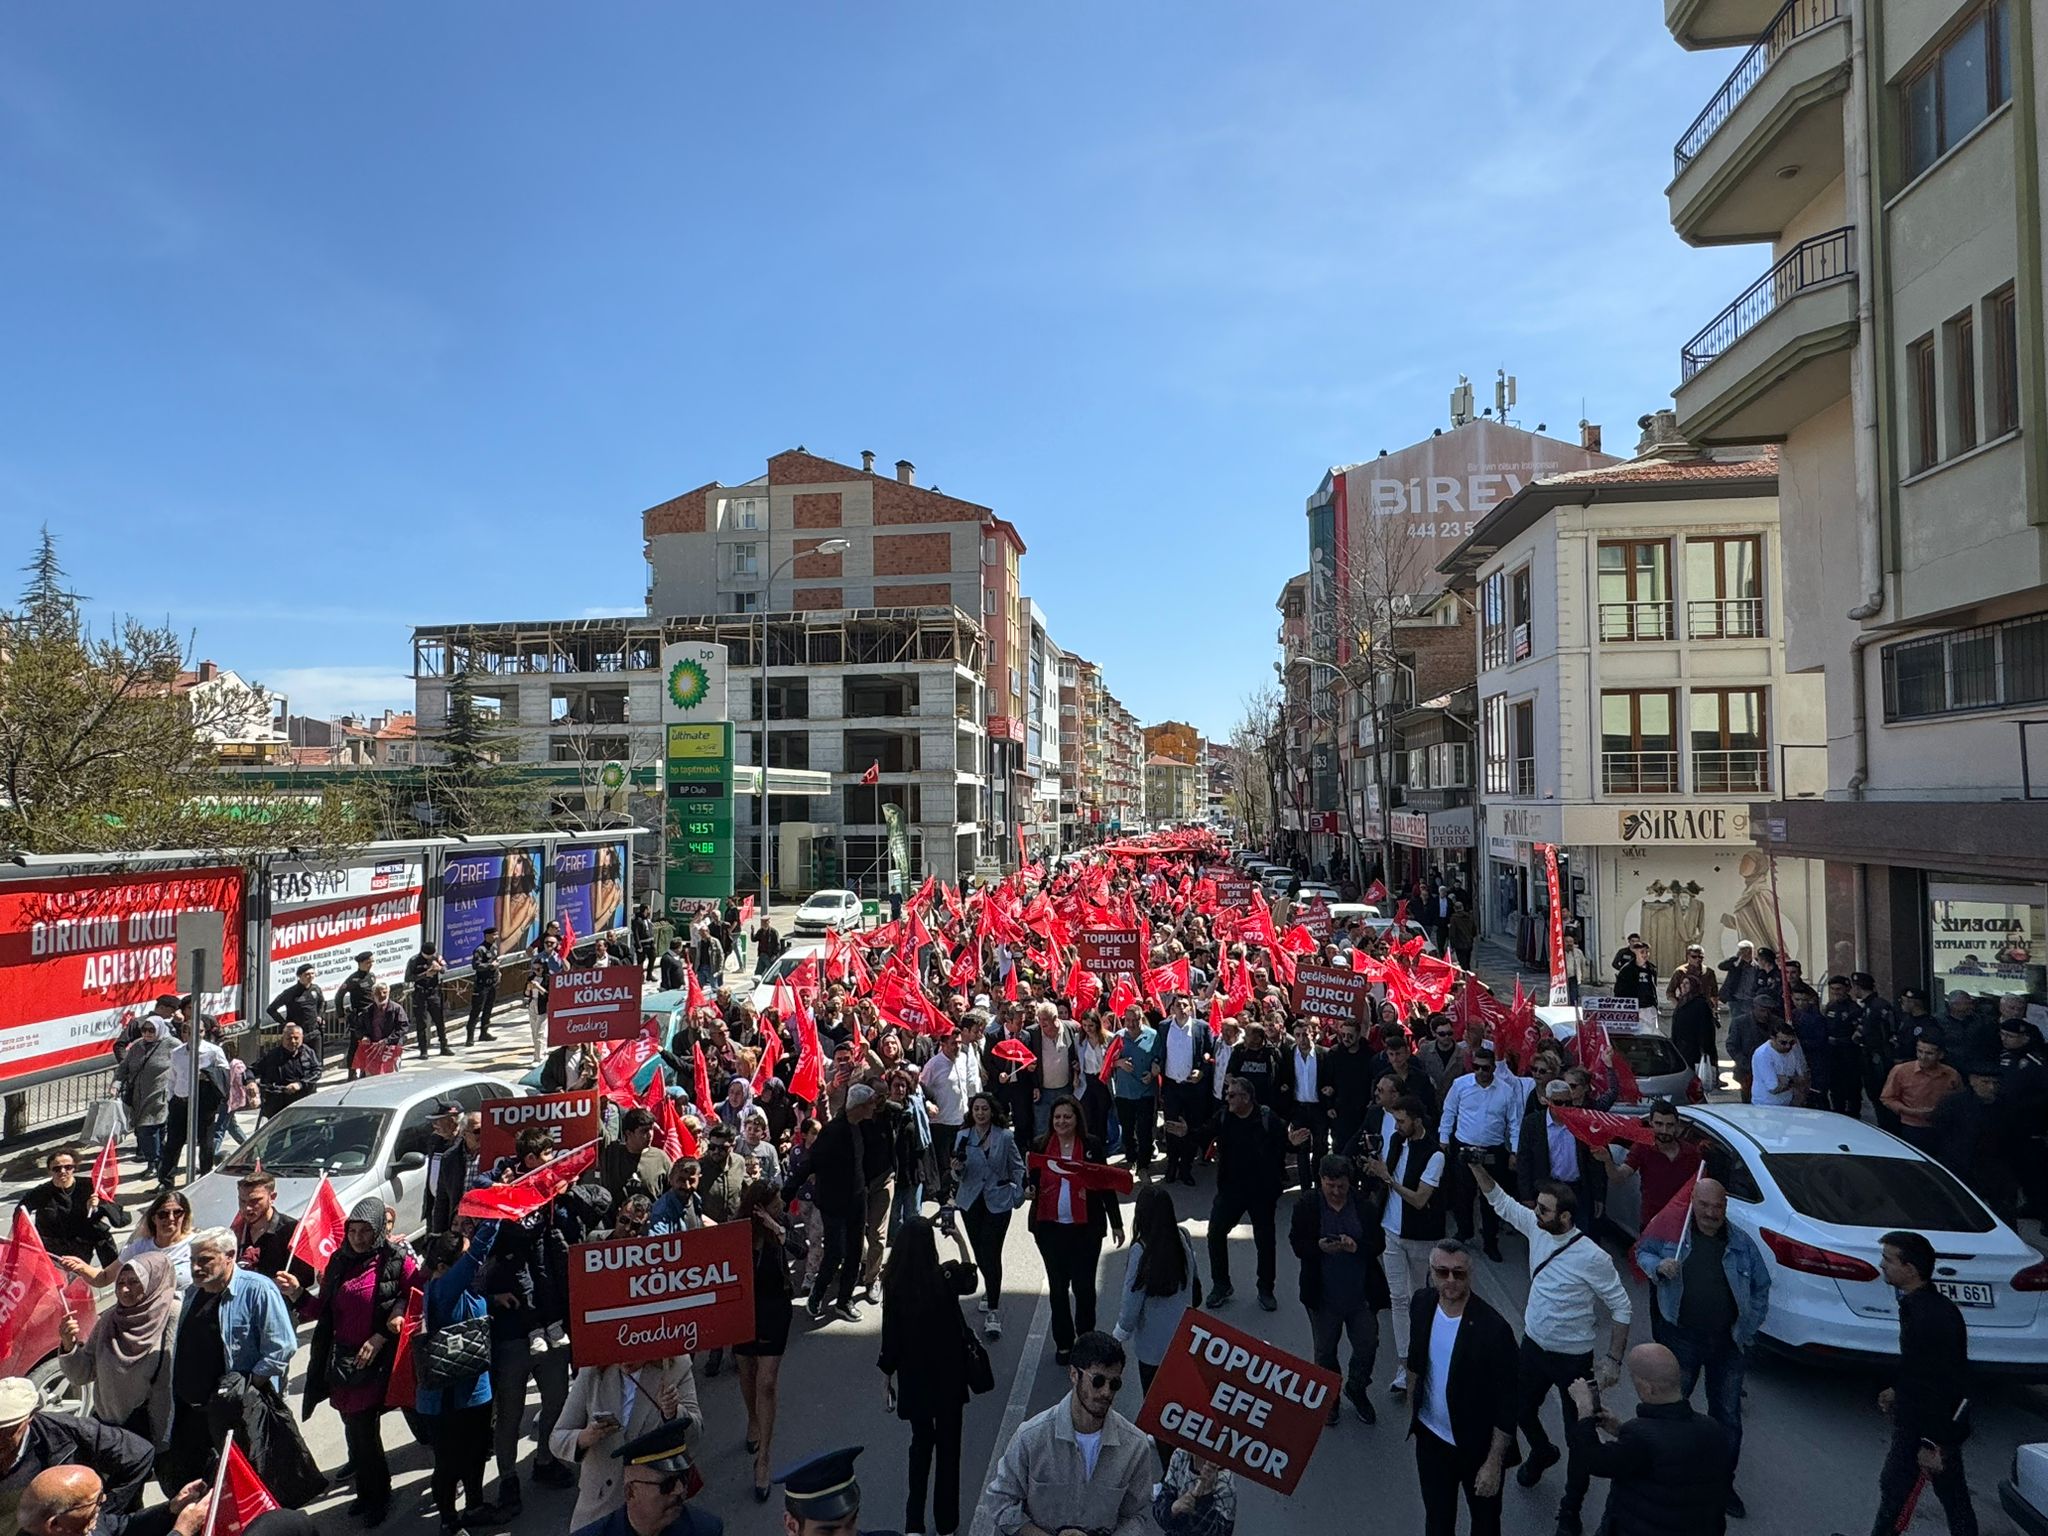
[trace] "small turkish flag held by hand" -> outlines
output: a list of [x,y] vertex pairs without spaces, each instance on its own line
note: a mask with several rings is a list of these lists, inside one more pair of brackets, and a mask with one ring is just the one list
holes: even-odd
[[300,1260],[307,1264],[316,1275],[324,1274],[328,1261],[338,1249],[345,1235],[346,1217],[328,1177],[324,1174],[305,1213],[297,1223],[286,1261]]
[[880,773],[879,762],[875,761],[863,774],[860,782],[865,786],[878,786]]
[[206,1536],[237,1536],[262,1515],[278,1510],[280,1506],[230,1435],[226,1441],[208,1515]]
[[412,1360],[414,1345],[423,1322],[424,1292],[415,1289],[410,1294],[399,1334],[395,1343],[385,1400],[385,1408],[409,1408],[413,1406],[417,1389]]
[[119,1185],[118,1156],[116,1138],[110,1134],[95,1161],[91,1175],[91,1188],[94,1199],[105,1205],[113,1205],[117,1200]]
[[521,1220],[567,1191],[595,1162],[599,1143],[594,1140],[580,1148],[558,1155],[517,1178],[470,1191],[458,1204],[458,1214],[487,1219]]

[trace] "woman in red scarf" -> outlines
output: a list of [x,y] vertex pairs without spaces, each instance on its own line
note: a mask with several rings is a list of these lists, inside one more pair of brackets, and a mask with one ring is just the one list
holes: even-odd
[[1119,1248],[1125,1242],[1125,1229],[1115,1189],[1116,1175],[1106,1168],[1102,1142],[1086,1134],[1077,1102],[1062,1096],[1049,1111],[1049,1132],[1032,1162],[1026,1182],[1031,1194],[1028,1224],[1043,1260],[1051,1291],[1052,1327],[1058,1364],[1066,1366],[1076,1334],[1096,1328],[1096,1272],[1106,1230],[1113,1231]]

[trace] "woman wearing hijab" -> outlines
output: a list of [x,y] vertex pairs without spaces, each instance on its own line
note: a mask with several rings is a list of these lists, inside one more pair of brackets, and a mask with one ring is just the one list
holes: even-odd
[[735,1075],[727,1085],[725,1098],[716,1106],[716,1114],[722,1122],[738,1132],[746,1112],[753,1107],[753,1092],[750,1082],[743,1076]]
[[93,1386],[93,1415],[96,1420],[139,1434],[156,1447],[168,1443],[172,1407],[169,1357],[180,1308],[180,1294],[169,1258],[151,1252],[120,1263],[114,1279],[115,1306],[100,1315],[89,1337],[81,1341],[77,1321],[67,1313],[60,1323],[59,1369],[73,1386]]
[[384,1201],[375,1196],[360,1200],[348,1215],[343,1242],[330,1259],[316,1291],[308,1295],[288,1269],[275,1278],[287,1301],[298,1301],[300,1317],[316,1321],[305,1382],[302,1418],[308,1418],[319,1401],[330,1400],[342,1422],[357,1496],[348,1509],[371,1528],[383,1523],[390,1507],[391,1477],[381,1437],[381,1423],[396,1343],[417,1266],[411,1254],[387,1239]]

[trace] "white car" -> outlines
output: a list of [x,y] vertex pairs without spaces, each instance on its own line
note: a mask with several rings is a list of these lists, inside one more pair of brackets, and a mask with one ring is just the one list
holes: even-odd
[[[1708,1172],[1728,1187],[1728,1219],[1755,1240],[1769,1265],[1772,1289],[1761,1337],[1777,1350],[1819,1361],[1870,1363],[1898,1358],[1897,1296],[1878,1271],[1882,1235],[1895,1229],[1921,1232],[1935,1245],[1937,1289],[1957,1302],[1965,1321],[1973,1370],[2048,1381],[2048,1259],[2018,1236],[1941,1164],[1888,1132],[1831,1111],[1725,1103],[1680,1107],[1687,1129],[1706,1146]],[[1636,1180],[1615,1181],[1610,1214],[1632,1230],[1636,1225]]]
[[817,944],[798,945],[792,942],[769,966],[764,972],[753,978],[748,999],[757,1013],[771,1007],[776,983],[787,979],[792,972],[807,959],[817,955],[822,963],[823,947]]
[[796,913],[792,931],[797,934],[818,934],[857,926],[861,916],[861,901],[859,895],[849,890],[838,889],[818,891],[805,900]]
[[1327,884],[1311,883],[1303,883],[1296,893],[1294,898],[1297,904],[1304,907],[1319,899],[1334,907],[1341,902],[1341,894],[1336,888]]

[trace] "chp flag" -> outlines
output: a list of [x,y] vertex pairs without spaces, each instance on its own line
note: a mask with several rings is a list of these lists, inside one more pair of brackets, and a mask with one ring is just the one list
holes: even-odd
[[1334,1021],[1365,1020],[1373,980],[1370,975],[1345,966],[1329,966],[1303,961],[1296,964],[1294,983],[1294,1002],[1299,1012]]
[[600,1133],[600,1094],[593,1089],[506,1099],[486,1099],[480,1104],[481,1132],[477,1164],[486,1168],[513,1151],[518,1133],[532,1126],[548,1129],[558,1151],[594,1141]]
[[1293,1493],[1325,1424],[1340,1383],[1338,1375],[1288,1353],[1191,1307],[1184,1312],[1137,1417],[1139,1429],[1286,1495]]
[[559,971],[551,980],[548,997],[547,1025],[549,1045],[570,1045],[588,1042],[630,1039],[641,1031],[641,1001],[644,977],[636,965],[615,965],[602,967]]
[[747,1342],[754,1337],[752,1224],[725,1223],[658,1236],[615,1239],[572,1246],[569,1257],[569,1328],[572,1363],[578,1367],[635,1363]]

